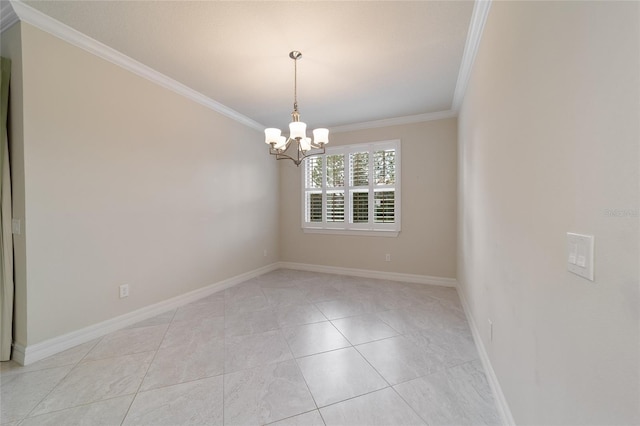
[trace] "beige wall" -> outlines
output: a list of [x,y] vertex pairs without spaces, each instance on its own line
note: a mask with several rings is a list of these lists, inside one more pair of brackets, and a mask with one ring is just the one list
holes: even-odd
[[[25,225],[27,278],[27,341],[18,343],[31,345],[278,261],[278,224],[277,217],[278,175],[276,163],[262,150],[254,147],[263,137],[257,132],[24,23],[22,29],[24,97],[24,146],[26,209]],[[118,299],[118,285],[130,284],[130,297]],[[268,249],[269,257],[263,257],[263,249]]]
[[[302,166],[297,168],[290,162],[282,162],[280,169],[280,232],[281,255],[283,261],[320,265],[454,278],[455,274],[456,232],[456,119],[448,119],[415,124],[330,134],[331,146],[400,139],[402,162],[402,230],[398,238],[334,235],[304,234],[301,229],[301,178]],[[385,253],[391,254],[392,262],[385,262]]]
[[[517,424],[639,424],[639,366],[639,198],[640,2],[493,2],[459,119],[459,236],[458,278]],[[566,271],[566,231],[595,235],[595,283]],[[488,317],[493,321],[493,342],[489,338]],[[612,209],[620,209],[619,216],[607,215]]]
[[[25,178],[23,137],[22,64],[21,24],[17,23],[1,34],[0,40],[0,55],[12,59],[12,65],[10,93],[10,122],[8,132],[9,133],[12,189],[12,217],[24,218],[25,204],[24,182]],[[14,299],[14,320],[13,339],[23,345],[26,343],[27,327],[26,262],[26,253],[24,233],[14,236],[14,282],[15,286]]]

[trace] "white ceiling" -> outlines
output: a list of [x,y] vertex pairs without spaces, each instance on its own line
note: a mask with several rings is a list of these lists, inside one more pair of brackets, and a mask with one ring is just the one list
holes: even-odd
[[446,111],[451,109],[473,9],[473,1],[292,2],[258,1],[77,1],[24,1],[27,5],[144,64],[265,126],[286,127],[293,104],[293,62],[287,55],[293,49],[304,53],[298,64],[298,100],[301,117],[311,127],[331,127],[391,118]]

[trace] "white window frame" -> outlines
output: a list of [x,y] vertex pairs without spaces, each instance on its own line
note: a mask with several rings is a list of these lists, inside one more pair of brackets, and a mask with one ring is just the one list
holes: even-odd
[[[326,148],[326,152],[322,155],[323,179],[321,188],[306,188],[306,159],[301,168],[301,218],[302,228],[305,233],[370,236],[398,237],[401,229],[401,140],[390,140]],[[373,152],[388,149],[395,149],[395,163],[396,173],[394,185],[375,185],[373,177],[374,171]],[[394,191],[394,223],[374,223],[374,192],[391,187]],[[353,153],[360,153],[365,151],[369,153],[369,185],[365,187],[351,187],[349,155]],[[344,188],[327,188],[326,181],[326,163],[325,156],[340,154],[345,155]],[[369,195],[369,205],[368,223],[352,223],[351,192],[360,188],[367,188]],[[326,222],[326,193],[336,191],[344,190],[345,216],[344,222]],[[307,192],[322,193],[322,222],[307,222],[306,210]]]

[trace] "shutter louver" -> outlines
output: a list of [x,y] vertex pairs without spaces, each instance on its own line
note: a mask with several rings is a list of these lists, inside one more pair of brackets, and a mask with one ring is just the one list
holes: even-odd
[[395,191],[374,191],[374,223],[395,223]]
[[369,152],[359,152],[350,154],[349,170],[350,180],[350,185],[356,187],[369,185]]
[[352,210],[353,214],[352,221],[354,223],[368,223],[369,219],[369,205],[369,198],[368,191],[353,191],[352,194]]
[[306,208],[306,222],[322,222],[322,193],[318,192],[311,193],[307,193]]
[[395,184],[395,149],[387,149],[389,150],[375,151],[374,156],[374,180],[377,185],[391,185]]
[[323,174],[322,169],[322,165],[323,157],[310,157],[306,159],[305,168],[305,188],[322,188]]
[[344,177],[345,173],[344,162],[344,155],[327,155],[326,157],[327,167],[326,165],[327,187],[329,188],[344,187]]
[[344,213],[345,205],[344,194],[343,190],[338,192],[331,192],[327,193],[327,222],[344,222]]

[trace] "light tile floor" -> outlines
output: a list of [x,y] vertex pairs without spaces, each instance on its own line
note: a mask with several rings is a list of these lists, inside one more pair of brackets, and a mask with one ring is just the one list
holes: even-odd
[[5,425],[264,425],[468,425],[500,424],[499,416],[456,291],[450,288],[279,269],[195,302],[24,367],[12,362],[0,363],[0,424]]

